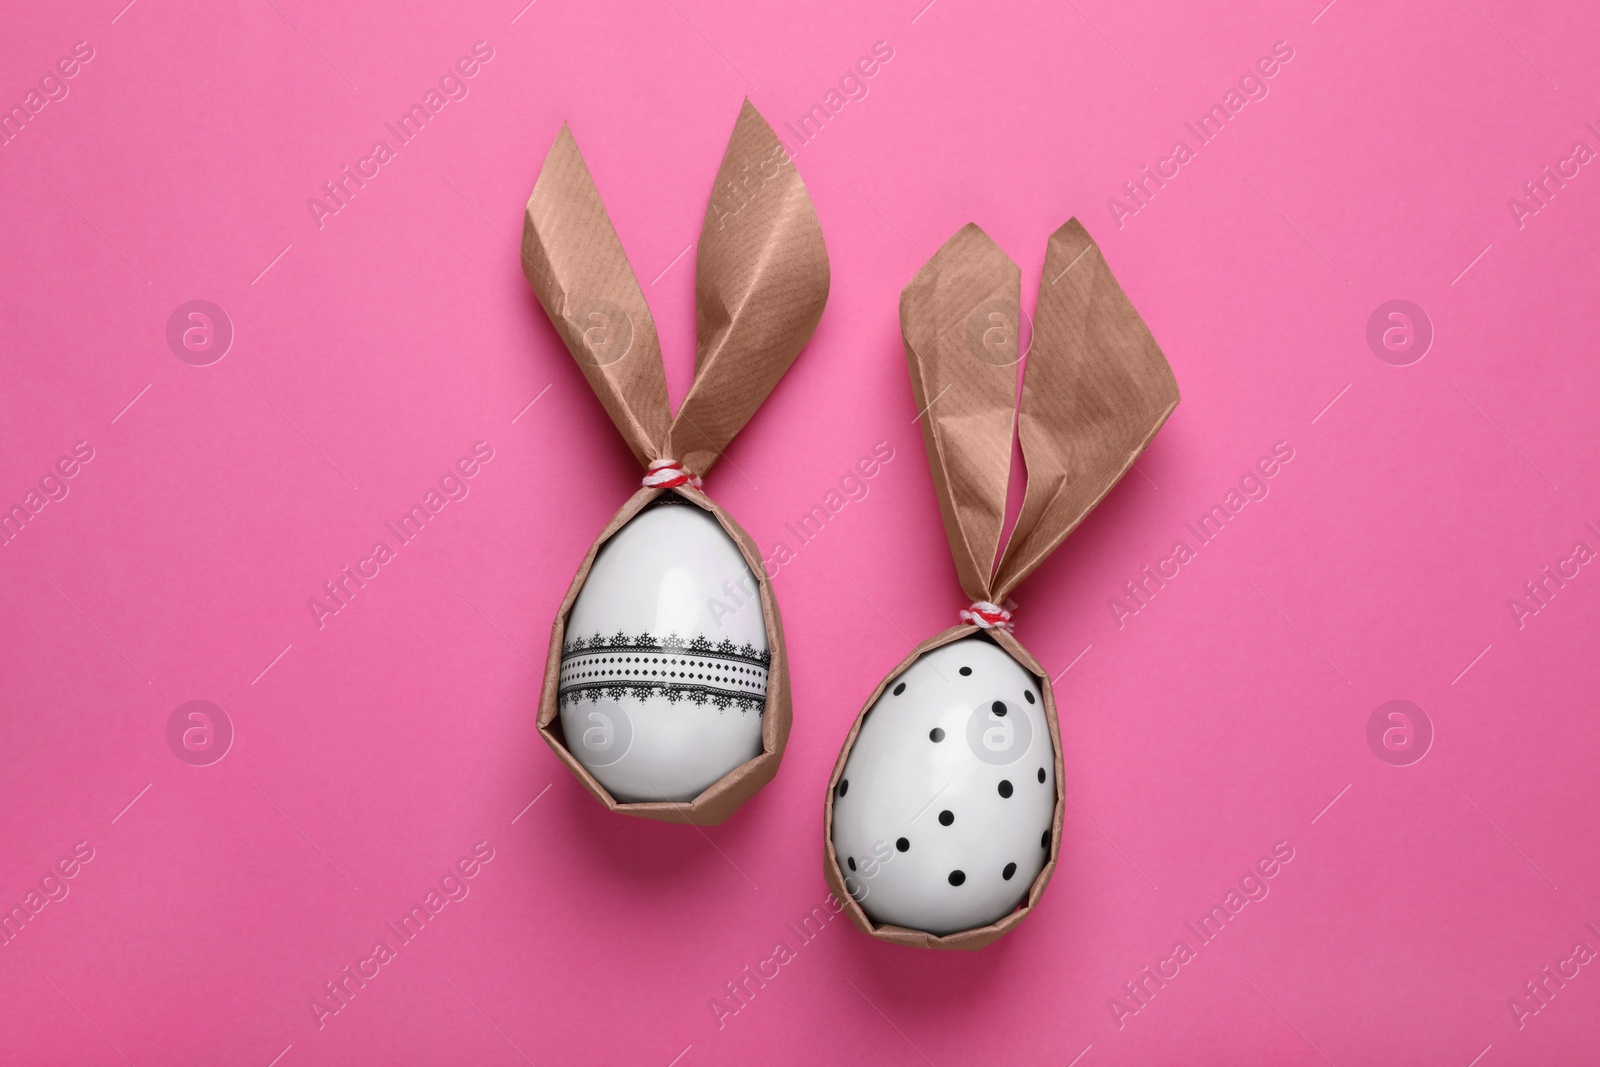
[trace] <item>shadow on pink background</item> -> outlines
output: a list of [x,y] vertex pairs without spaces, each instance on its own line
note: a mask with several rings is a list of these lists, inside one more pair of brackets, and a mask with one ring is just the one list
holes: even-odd
[[[0,44],[0,105],[21,107],[0,150],[3,243],[0,504],[28,515],[0,550],[0,909],[23,908],[0,952],[0,1060],[17,1064],[668,1063],[1585,1064],[1600,1058],[1600,870],[1594,701],[1600,591],[1594,292],[1599,180],[1600,96],[1589,53],[1600,18],[1576,5],[1450,0],[1378,9],[1352,1],[1205,5],[828,3],[763,10],[712,0],[319,6],[299,0],[111,3],[13,10]],[[570,120],[657,318],[675,398],[688,388],[693,340],[693,250],[714,170],[745,94],[785,137],[879,41],[892,55],[796,154],[830,246],[832,297],[815,338],[707,485],[765,548],[882,440],[896,456],[775,578],[794,664],[795,729],[779,777],[724,826],[703,831],[608,816],[537,740],[533,715],[551,617],[582,554],[640,474],[530,294],[516,259],[523,201],[560,123]],[[1084,220],[1174,365],[1184,402],[1126,481],[1020,592],[1019,636],[1059,678],[1068,807],[1060,870],[1034,917],[977,955],[919,953],[803,918],[824,903],[820,832],[823,783],[860,701],[912,643],[952,622],[961,602],[930,485],[898,334],[897,293],[947,235],[975,220],[1021,263],[1031,310],[1047,234],[1073,214]],[[319,620],[307,605],[475,445],[493,458],[345,607]],[[1274,448],[1293,457],[1203,546],[1189,529]],[[1274,848],[1293,856],[1210,942],[1190,929]],[[1189,129],[1277,47],[1280,58],[1207,144]],[[402,145],[386,128],[468,57],[424,131]],[[382,140],[393,152],[335,214],[322,190]],[[1136,601],[1125,592],[1183,539],[1195,557]],[[181,336],[192,299],[219,306],[233,337]],[[185,728],[233,734],[220,762],[185,762]],[[410,942],[388,929],[433,890],[443,905]],[[1386,349],[1368,321],[1393,299],[1415,304]],[[196,699],[222,711],[168,734],[176,709]],[[793,956],[762,986],[751,980],[781,941]],[[1416,707],[1369,735],[1373,713],[1393,699]]]

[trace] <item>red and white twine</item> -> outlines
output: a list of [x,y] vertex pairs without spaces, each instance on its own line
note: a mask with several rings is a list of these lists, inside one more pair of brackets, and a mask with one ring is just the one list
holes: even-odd
[[650,463],[647,474],[642,478],[642,485],[647,488],[673,488],[686,485],[696,490],[702,489],[702,480],[673,459],[660,459]]
[[995,629],[1002,629],[1009,632],[1012,628],[1012,610],[987,601],[977,601],[959,613],[962,622],[974,624],[984,630]]

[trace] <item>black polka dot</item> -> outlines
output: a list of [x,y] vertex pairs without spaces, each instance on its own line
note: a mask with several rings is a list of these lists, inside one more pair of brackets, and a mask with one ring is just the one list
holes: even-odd
[[1008,798],[1012,796],[1013,792],[1013,788],[1012,783],[1008,780],[1001,780],[998,786],[998,792],[1002,798]]
[[1030,704],[1036,703],[1035,698],[1031,691],[1025,690],[1024,693],[1025,700]]
[[906,687],[905,683],[901,682],[894,687],[893,694],[896,695],[901,695],[904,691]]
[[1006,716],[1007,712],[1007,707],[1003,702],[996,700],[991,706],[991,710],[994,715],[1000,717]]
[[1041,837],[1041,847],[1047,849],[1049,848],[1050,840],[1050,830],[1045,830]]
[[1014,862],[1009,862],[1004,868],[1002,872],[1002,876],[1004,880],[1010,880],[1016,872],[1017,864]]
[[910,844],[908,838],[902,837],[897,840],[896,845],[897,850],[901,852],[905,852],[909,850]]
[[954,820],[953,812],[947,809],[940,812],[938,818],[941,825],[950,826]]
[[963,884],[966,878],[964,872],[960,870],[952,870],[948,876],[949,883],[953,886],[959,886]]
[[970,676],[972,672],[972,668],[965,666],[959,668],[959,674],[963,676]]
[[847,857],[847,863],[849,868],[852,872],[857,869],[856,862],[853,857]]
[[945,736],[945,731],[941,728],[935,727],[929,734],[930,740],[936,743],[941,742]]
[[837,796],[842,797],[847,793],[848,787],[848,780],[846,779],[840,781],[836,790]]
[[1044,768],[1040,767],[1037,773],[1037,779],[1042,785],[1046,780],[1046,772]]

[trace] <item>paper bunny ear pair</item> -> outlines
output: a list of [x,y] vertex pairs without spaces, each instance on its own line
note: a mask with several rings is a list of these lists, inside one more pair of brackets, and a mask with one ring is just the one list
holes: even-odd
[[[1177,405],[1180,396],[1169,365],[1083,226],[1074,218],[1050,235],[1019,405],[1016,400],[1021,271],[1008,255],[973,223],[954,234],[905,287],[899,304],[903,338],[940,507],[963,590],[972,601],[997,605],[1041,563],[1118,482]],[[1015,417],[1028,478],[1022,508],[1004,553],[996,560],[1005,513]]]
[[674,419],[670,411],[658,336],[644,296],[569,128],[564,125],[545,162],[527,205],[522,247],[523,271],[548,315],[634,454],[645,464],[671,459],[692,475],[704,476],[783,375],[818,325],[831,280],[826,250],[809,194],[775,134],[747,99],[742,107],[713,187],[696,254],[697,359],[693,386]]
[[[563,127],[545,161],[527,204],[522,245],[522,269],[545,311],[636,457],[651,471],[599,536],[579,567],[553,625],[537,723],[546,743],[592,795],[613,811],[664,821],[709,825],[721,823],[777,773],[792,720],[786,650],[778,606],[757,545],[725,511],[700,490],[700,481],[781,378],[816,328],[829,292],[829,265],[821,231],[804,183],[772,130],[746,99],[731,135],[702,225],[696,259],[697,357],[693,384],[675,418],[670,411],[659,339],[647,303],[570,129]],[[767,652],[760,752],[732,769],[689,801],[619,802],[569,748],[559,710],[568,619],[604,544],[665,491],[710,514],[736,546],[757,585]],[[672,700],[688,683],[671,683]]]
[[[824,798],[824,878],[855,927],[880,940],[921,948],[975,950],[990,944],[1025,920],[1046,889],[1059,857],[1065,804],[1062,744],[1051,676],[1011,632],[1006,596],[1051,553],[1126,472],[1179,402],[1176,383],[1163,355],[1083,227],[1073,218],[1050,236],[1019,406],[1015,365],[1019,362],[1020,270],[977,225],[968,225],[951,237],[903,290],[900,305],[903,339],[937,497],[963,591],[974,602],[957,624],[920,643],[870,695],[843,743]],[[838,787],[867,716],[891,683],[932,650],[972,636],[980,628],[1037,680],[1054,766],[1055,810],[1045,840],[1050,855],[1017,908],[987,925],[940,935],[872,920],[852,892],[832,839]],[[1003,553],[1000,549],[1016,420],[1028,476],[1021,512]]]

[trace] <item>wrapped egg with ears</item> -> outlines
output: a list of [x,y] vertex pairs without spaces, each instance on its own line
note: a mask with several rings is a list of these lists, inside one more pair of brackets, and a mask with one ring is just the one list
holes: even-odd
[[702,479],[790,366],[818,324],[829,291],[829,261],[814,210],[801,178],[768,124],[746,99],[735,124],[703,223],[696,256],[697,352],[693,384],[675,416],[670,412],[657,330],[629,262],[570,129],[562,127],[528,200],[522,243],[522,268],[542,307],[644,470],[642,484],[603,530],[580,566],[555,620],[537,722],[547,744],[588,790],[612,810],[664,821],[719,824],[775,775],[791,722],[787,662],[777,604],[754,541],[702,489]]
[[[1179,402],[1171,368],[1084,228],[1073,218],[1050,236],[1019,404],[1017,382],[1020,270],[975,224],[954,234],[903,290],[900,303],[902,335],[939,506],[963,591],[972,602],[955,626],[925,641],[878,687],[848,733],[829,782],[824,814],[824,874],[857,928],[883,940],[926,948],[981,949],[1019,924],[1039,901],[1055,866],[1063,823],[1062,742],[1049,674],[1013,635],[1011,594],[1123,476]],[[999,551],[1015,431],[1027,469],[1024,502],[1003,552]]]

